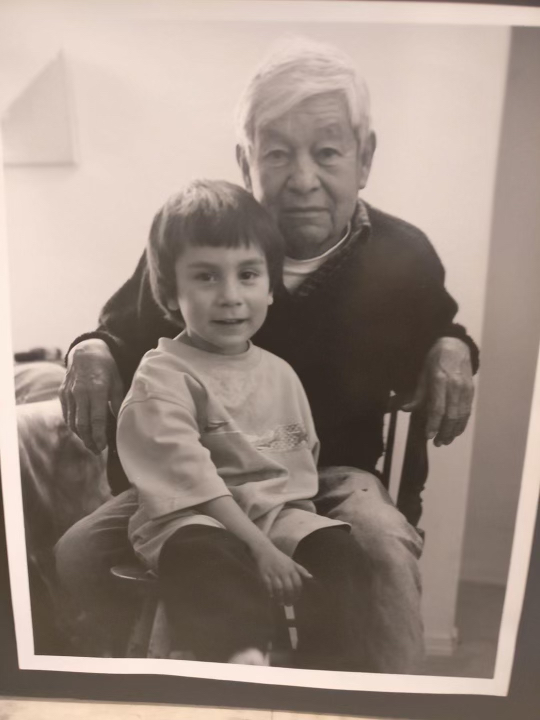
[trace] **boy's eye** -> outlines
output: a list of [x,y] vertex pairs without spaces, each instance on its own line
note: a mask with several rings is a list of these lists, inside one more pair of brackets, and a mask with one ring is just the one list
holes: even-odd
[[241,271],[240,276],[241,280],[252,280],[258,277],[259,277],[260,273],[258,271],[249,269],[251,270],[245,270]]
[[202,282],[210,282],[216,279],[216,277],[214,273],[203,271],[205,272],[200,272],[195,275],[195,279]]

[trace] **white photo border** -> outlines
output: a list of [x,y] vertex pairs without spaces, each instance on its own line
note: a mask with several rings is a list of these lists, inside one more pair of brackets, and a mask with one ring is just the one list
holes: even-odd
[[[271,667],[267,668],[161,659],[126,659],[46,656],[34,654],[21,487],[15,411],[6,214],[1,141],[0,137],[0,338],[0,450],[8,555],[19,665],[21,669],[89,673],[167,675],[309,688],[397,693],[489,695],[504,696],[508,693],[520,617],[524,598],[540,489],[540,372],[540,363],[537,368],[508,582],[498,645],[494,677],[490,679],[399,675],[321,671]],[[188,21],[224,20],[304,20],[308,15],[311,22],[339,22],[439,24],[470,24],[520,26],[540,26],[540,9],[524,7],[392,2],[307,2],[263,0],[255,3],[218,0],[204,3],[186,2],[181,5]],[[166,2],[155,4],[132,0],[133,10],[158,15],[174,5],[177,13],[179,4]]]

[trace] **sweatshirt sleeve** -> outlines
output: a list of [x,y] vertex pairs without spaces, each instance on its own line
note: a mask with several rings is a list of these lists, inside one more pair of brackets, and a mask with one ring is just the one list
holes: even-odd
[[422,234],[416,237],[415,250],[411,255],[409,283],[412,289],[410,301],[404,304],[406,311],[405,323],[410,329],[410,343],[406,356],[394,357],[394,390],[397,392],[414,389],[426,355],[437,340],[444,337],[454,337],[463,341],[469,348],[473,373],[479,370],[479,349],[464,327],[454,322],[459,306],[445,287],[445,270],[436,252],[426,236]]
[[182,330],[181,323],[176,324],[169,320],[154,299],[151,289],[145,251],[141,257],[133,274],[111,297],[100,312],[97,329],[80,334],[71,344],[65,357],[75,345],[85,340],[95,338],[104,340],[115,360],[126,388],[129,387],[135,371],[144,353],[156,346],[160,337],[172,337]]
[[426,282],[425,287],[426,291],[423,300],[425,306],[432,306],[436,308],[440,305],[449,308],[447,316],[440,319],[436,340],[445,337],[452,337],[462,340],[469,348],[473,373],[477,374],[479,367],[479,349],[474,340],[469,336],[465,327],[453,321],[459,309],[457,303],[448,292],[445,286],[445,270],[438,256],[430,242],[426,239],[426,253],[428,257],[427,261],[433,270],[426,277],[431,278],[431,282]]
[[209,451],[201,444],[199,431],[193,410],[183,405],[160,396],[150,395],[142,399],[130,399],[122,407],[118,419],[117,442],[119,455],[126,474],[139,493],[139,502],[150,518],[155,519],[171,513],[190,508],[219,497],[231,495],[210,457]]

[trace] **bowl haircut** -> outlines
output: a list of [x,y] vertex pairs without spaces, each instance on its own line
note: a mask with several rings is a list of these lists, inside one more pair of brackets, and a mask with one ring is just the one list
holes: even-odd
[[255,246],[262,250],[267,263],[271,292],[281,282],[283,269],[284,241],[275,221],[250,193],[241,187],[230,182],[200,179],[190,183],[179,192],[171,196],[157,213],[152,223],[146,251],[152,292],[156,301],[169,318],[178,321],[181,317],[178,311],[172,311],[168,306],[168,301],[177,297],[175,265],[186,246],[225,247]]

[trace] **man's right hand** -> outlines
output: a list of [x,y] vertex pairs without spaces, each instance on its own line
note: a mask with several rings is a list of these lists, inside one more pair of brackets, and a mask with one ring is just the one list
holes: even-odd
[[124,394],[123,384],[114,359],[106,343],[100,339],[89,339],[81,342],[72,348],[68,356],[66,376],[60,390],[60,399],[65,421],[72,431],[78,435],[88,449],[97,455],[107,447],[106,427],[109,403],[114,416],[118,413]]

